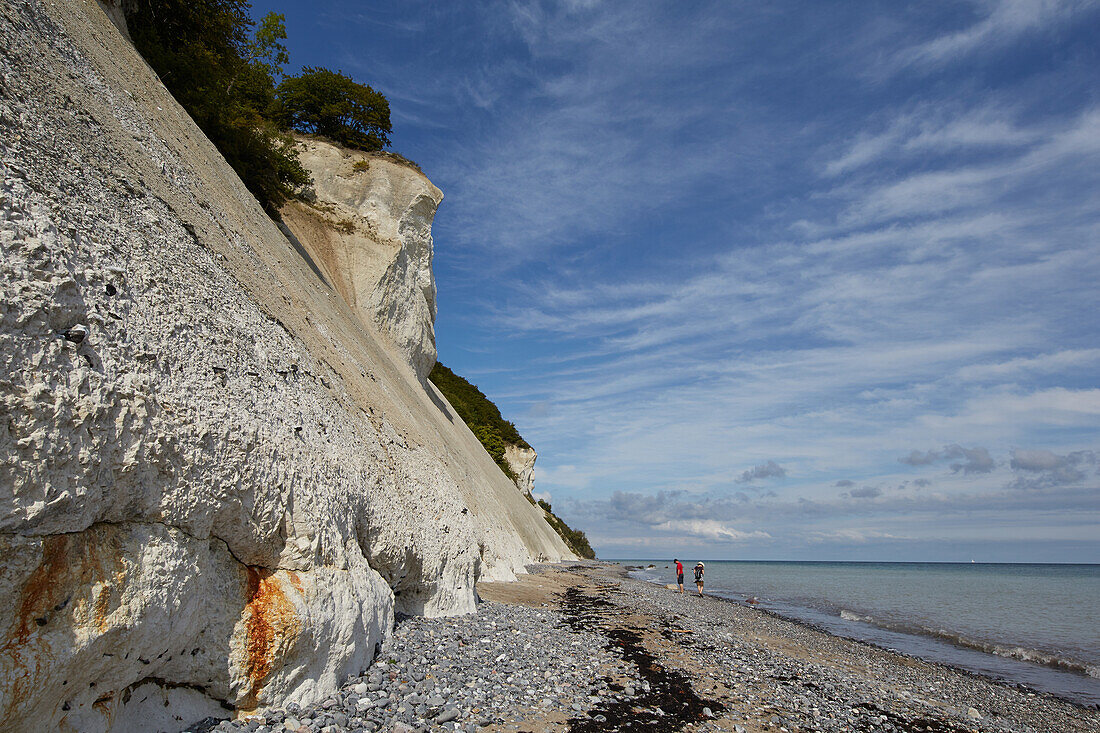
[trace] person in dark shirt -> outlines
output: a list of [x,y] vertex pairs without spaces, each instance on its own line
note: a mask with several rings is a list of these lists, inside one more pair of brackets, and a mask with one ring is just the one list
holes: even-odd
[[684,572],[682,564],[678,559],[674,559],[677,577],[677,581],[679,588],[679,593],[684,593]]
[[697,586],[699,595],[703,596],[703,590],[704,582],[703,578],[704,574],[704,563],[701,561],[697,563],[694,569],[695,582]]

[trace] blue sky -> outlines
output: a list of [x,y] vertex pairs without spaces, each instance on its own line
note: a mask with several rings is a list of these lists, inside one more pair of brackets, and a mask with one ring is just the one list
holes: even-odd
[[417,161],[446,195],[434,227],[439,304],[437,335],[441,360],[483,388],[539,452],[536,483],[567,522],[586,531],[601,557],[1029,561],[1100,561],[1100,43],[1100,2],[1031,0],[909,3],[882,2],[351,2],[310,3],[266,0],[252,9],[286,13],[292,64],[335,67],[383,91],[391,99],[394,149]]

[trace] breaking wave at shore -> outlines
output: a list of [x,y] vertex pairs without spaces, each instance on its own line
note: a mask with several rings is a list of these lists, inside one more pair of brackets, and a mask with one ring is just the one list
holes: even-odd
[[1051,668],[1100,679],[1100,667],[1078,660],[1017,645],[1006,645],[975,640],[965,635],[947,630],[881,620],[869,615],[863,615],[842,608],[838,615],[844,620],[870,624],[881,628],[900,633],[924,635],[947,642],[955,646],[1020,661],[1038,664]]

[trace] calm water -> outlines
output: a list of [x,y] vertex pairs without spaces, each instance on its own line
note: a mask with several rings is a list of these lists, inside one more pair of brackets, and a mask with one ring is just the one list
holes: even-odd
[[[1080,703],[1100,706],[1100,565],[706,561],[706,592],[740,601],[755,596],[763,608],[822,627],[829,632],[1043,690]],[[666,560],[622,560],[623,565],[657,566],[634,572],[635,576],[661,583],[675,583],[672,563]],[[694,592],[691,569],[697,559],[684,560],[686,589]]]

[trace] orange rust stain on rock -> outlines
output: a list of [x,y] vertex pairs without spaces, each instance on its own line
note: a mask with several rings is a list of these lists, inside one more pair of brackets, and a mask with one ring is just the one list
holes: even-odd
[[14,708],[25,701],[29,693],[34,689],[41,667],[49,662],[45,657],[48,651],[43,641],[34,635],[40,620],[46,620],[49,609],[58,604],[65,585],[63,581],[67,573],[70,553],[70,538],[66,535],[46,537],[42,545],[42,560],[29,577],[22,590],[14,628],[0,646],[0,656],[6,658],[9,675],[10,691],[4,717],[8,717]]
[[245,665],[250,687],[240,707],[246,710],[257,707],[261,691],[279,656],[286,651],[297,636],[300,629],[300,623],[293,605],[286,595],[273,571],[249,566],[246,570],[248,577],[248,599],[242,615],[245,620]]
[[70,549],[70,537],[66,535],[46,537],[43,542],[42,560],[24,586],[21,596],[17,630],[13,640],[24,645],[29,639],[35,623],[34,619],[47,612],[49,608],[59,603],[61,599],[57,598],[67,585],[64,581],[69,569]]
[[112,706],[115,701],[110,694],[99,698],[93,704],[93,709],[105,716],[109,721],[112,716]]
[[106,631],[108,627],[108,619],[112,590],[111,585],[102,585],[95,597],[92,606],[92,621],[101,632]]
[[[45,636],[53,628],[81,625],[83,614],[78,610],[87,605],[85,598],[92,594],[94,585],[101,580],[121,586],[126,579],[117,544],[116,531],[104,528],[93,528],[81,533],[47,536],[42,539],[40,562],[25,582],[20,595],[15,622],[0,645],[0,656],[7,671],[10,694],[3,714],[6,718],[38,690],[53,665],[57,662]],[[103,587],[94,604],[97,627],[104,628],[111,595],[109,587]],[[109,576],[100,563],[106,554],[114,566]]]
[[292,571],[287,571],[287,575],[291,583],[299,595],[303,595],[303,588],[300,580],[296,572]]

